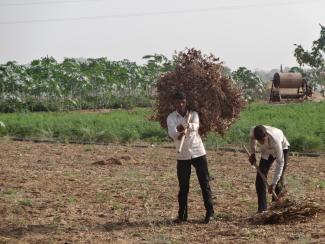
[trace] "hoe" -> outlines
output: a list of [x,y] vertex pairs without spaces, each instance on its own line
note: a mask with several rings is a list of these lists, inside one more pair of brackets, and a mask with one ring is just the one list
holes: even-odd
[[[259,174],[263,181],[266,186],[269,187],[269,185],[265,176],[261,171],[257,165],[256,163],[257,162],[253,163],[253,165],[256,169],[258,174]],[[285,194],[286,192],[285,190],[283,191],[278,195],[273,191],[272,190],[272,195],[277,203]],[[244,146],[246,145],[242,145],[244,149],[248,156],[250,156],[250,154],[246,147]]]

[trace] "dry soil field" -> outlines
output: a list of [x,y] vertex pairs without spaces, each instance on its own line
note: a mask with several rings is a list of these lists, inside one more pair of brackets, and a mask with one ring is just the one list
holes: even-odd
[[[213,178],[211,182],[214,197],[217,220],[207,225],[203,224],[204,208],[198,183],[193,170],[189,198],[189,221],[184,224],[173,224],[172,219],[177,215],[177,197],[178,185],[176,177],[175,150],[171,149],[151,147],[147,148],[135,147],[51,144],[0,140],[0,243],[155,243],[249,243],[253,242],[274,243],[325,243],[325,214],[321,211],[312,218],[294,221],[286,224],[260,225],[252,224],[249,220],[254,218],[256,210],[256,198],[254,185],[255,171],[248,163],[246,155],[241,153],[208,151],[210,173]],[[288,198],[298,201],[312,200],[324,208],[325,196],[325,158],[291,157],[287,175],[288,191]]]

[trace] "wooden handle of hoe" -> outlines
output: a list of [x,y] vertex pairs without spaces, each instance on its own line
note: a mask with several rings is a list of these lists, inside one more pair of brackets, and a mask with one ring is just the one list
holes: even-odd
[[[184,131],[184,135],[183,133],[180,144],[178,151],[179,154],[182,150],[185,138],[185,136],[187,132],[187,127]],[[186,122],[189,123],[190,120],[192,115],[190,112],[189,114]]]
[[[258,174],[259,174],[263,181],[266,186],[269,187],[269,185],[265,176],[256,164],[256,163],[255,161],[252,165],[256,168]],[[273,189],[272,194],[272,195],[276,201],[278,200],[278,196],[277,195],[274,191]],[[250,156],[250,154],[246,147],[244,146],[246,145],[242,145],[248,156]]]

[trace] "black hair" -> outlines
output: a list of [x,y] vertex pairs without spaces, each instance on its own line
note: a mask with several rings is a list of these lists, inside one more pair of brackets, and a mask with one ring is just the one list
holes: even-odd
[[254,138],[257,140],[262,140],[267,134],[266,129],[263,125],[259,125],[255,127],[254,130]]
[[186,99],[186,94],[183,92],[179,90],[177,90],[174,95],[174,99],[177,100],[181,100]]

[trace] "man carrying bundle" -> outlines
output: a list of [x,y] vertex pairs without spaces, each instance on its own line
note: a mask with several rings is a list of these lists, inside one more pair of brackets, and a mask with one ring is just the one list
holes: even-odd
[[211,189],[209,183],[209,175],[206,156],[206,152],[200,136],[198,132],[199,128],[199,117],[197,112],[187,110],[187,103],[185,93],[178,91],[174,96],[174,103],[176,110],[168,115],[167,120],[168,134],[174,141],[178,150],[177,159],[177,175],[179,183],[179,188],[178,199],[179,205],[178,216],[175,222],[179,223],[187,220],[188,216],[188,208],[187,204],[191,171],[191,164],[195,168],[201,189],[206,210],[206,214],[204,222],[207,223],[214,219],[214,213]]
[[[289,147],[290,145],[288,141],[281,130],[277,128],[269,126],[257,125],[259,126],[252,127],[250,131],[250,146],[251,154],[249,160],[251,164],[256,164],[256,158],[255,153],[256,151],[257,141],[260,146],[261,153],[261,157],[259,167],[260,171],[267,177],[268,172],[275,159],[277,164],[276,163],[275,171],[272,183],[269,186],[268,191],[271,195],[274,190],[277,195],[284,191],[284,172],[287,166],[288,161]],[[258,200],[258,212],[262,212],[267,210],[266,191],[266,186],[261,176],[257,174],[255,183]],[[272,201],[276,200],[273,196]]]
[[[210,186],[209,185],[209,176],[205,149],[201,139],[210,132],[216,132],[223,136],[235,121],[240,117],[240,112],[245,106],[245,101],[242,99],[240,90],[235,86],[233,81],[228,77],[223,75],[223,69],[222,62],[212,54],[204,55],[198,50],[192,48],[179,53],[174,57],[173,68],[159,76],[156,82],[157,92],[151,119],[159,122],[162,128],[167,128],[169,134],[173,139],[179,152],[177,156],[177,174],[179,182],[179,207],[178,220],[183,221],[187,220],[187,197],[189,189],[189,182],[192,164],[195,168],[201,189],[206,210],[206,215],[205,222],[208,223],[213,217],[214,213]],[[173,91],[181,90],[182,92],[174,96]],[[189,115],[191,115],[189,122],[186,123]],[[184,133],[186,135],[185,139],[181,139]],[[192,111],[187,111],[189,107]],[[182,148],[179,146],[183,144]]]

